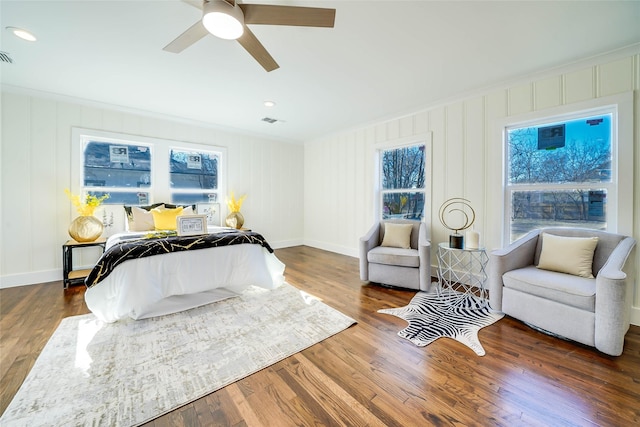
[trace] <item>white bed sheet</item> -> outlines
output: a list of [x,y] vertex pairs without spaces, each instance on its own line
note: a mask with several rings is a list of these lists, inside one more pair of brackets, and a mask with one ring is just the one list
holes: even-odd
[[[163,315],[185,310],[241,294],[248,287],[253,285],[269,289],[275,288],[284,283],[284,264],[272,253],[262,246],[255,244],[241,244],[180,252],[176,252],[129,260],[119,265],[102,281],[85,291],[85,299],[88,307],[98,318],[106,322],[112,322],[128,317],[139,319]],[[129,237],[131,233],[120,235],[114,235],[107,241],[107,248],[122,238]]]

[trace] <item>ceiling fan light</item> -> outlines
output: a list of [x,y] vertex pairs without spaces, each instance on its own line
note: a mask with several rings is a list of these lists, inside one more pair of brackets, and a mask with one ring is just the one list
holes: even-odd
[[223,0],[205,2],[203,10],[203,15],[202,22],[205,28],[212,34],[220,38],[231,40],[239,38],[244,33],[244,15],[238,5],[232,6]]
[[15,36],[27,41],[36,41],[37,39],[33,34],[26,30],[20,28],[8,26],[6,29],[12,32]]

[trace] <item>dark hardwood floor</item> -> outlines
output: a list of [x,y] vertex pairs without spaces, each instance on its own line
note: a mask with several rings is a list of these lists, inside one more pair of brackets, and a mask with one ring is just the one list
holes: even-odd
[[[147,426],[366,426],[488,425],[583,426],[627,426],[640,424],[640,327],[632,326],[626,337],[624,355],[611,357],[590,348],[544,335],[511,318],[506,318],[481,330],[479,336],[487,354],[480,358],[470,349],[454,340],[443,338],[421,349],[395,335],[407,323],[392,316],[376,313],[379,308],[405,306],[415,292],[362,284],[359,279],[357,259],[303,246],[278,250],[276,254],[287,266],[285,275],[289,283],[321,298],[324,302],[357,320],[356,325],[283,361],[150,422]],[[83,297],[83,286],[63,291],[61,281],[0,290],[0,413],[4,411],[62,318],[88,312]]]

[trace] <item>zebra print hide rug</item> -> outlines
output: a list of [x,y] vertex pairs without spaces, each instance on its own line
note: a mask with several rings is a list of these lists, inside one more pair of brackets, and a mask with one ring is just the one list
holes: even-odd
[[478,338],[478,331],[482,328],[490,325],[503,318],[504,314],[491,311],[483,301],[473,295],[465,295],[461,297],[458,293],[444,293],[440,296],[434,293],[418,292],[407,306],[398,308],[381,309],[377,312],[393,315],[405,320],[410,324],[398,333],[399,336],[408,340],[419,346],[426,346],[441,337],[447,337],[452,338],[469,347],[480,357],[486,354]]

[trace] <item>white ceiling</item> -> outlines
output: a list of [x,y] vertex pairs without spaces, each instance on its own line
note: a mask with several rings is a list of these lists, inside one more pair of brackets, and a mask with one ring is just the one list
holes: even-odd
[[[532,2],[510,1],[324,1],[254,0],[245,2],[336,8],[335,29],[252,25],[252,30],[282,68],[267,74],[237,42],[218,39],[209,35],[178,55],[161,49],[199,19],[202,12],[182,1],[55,1],[0,1],[0,8],[2,28],[0,50],[10,54],[14,64],[1,63],[2,85],[36,90],[206,123],[278,139],[303,141],[422,108],[469,92],[640,42],[640,1],[540,1]],[[39,38],[34,44],[17,39],[5,29],[8,25],[28,29]],[[283,121],[270,125],[260,120],[266,115]],[[278,104],[270,109],[263,106],[263,100],[273,100]]]

